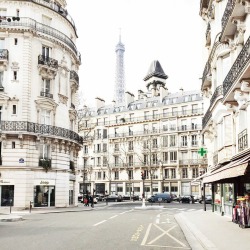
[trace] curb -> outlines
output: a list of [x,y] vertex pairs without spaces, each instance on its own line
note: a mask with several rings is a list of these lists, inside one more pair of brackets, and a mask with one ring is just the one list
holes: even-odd
[[5,216],[2,218],[0,218],[0,222],[13,222],[22,221],[23,220],[22,216],[8,217],[10,216]]
[[187,240],[190,245],[192,250],[215,250],[217,249],[213,243],[195,227],[195,225],[190,222],[183,213],[179,213],[174,216],[176,220],[181,228]]

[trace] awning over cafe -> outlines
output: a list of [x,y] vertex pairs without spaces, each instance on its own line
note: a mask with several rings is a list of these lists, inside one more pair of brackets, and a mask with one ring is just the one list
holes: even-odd
[[225,179],[227,179],[245,175],[248,165],[248,163],[250,159],[250,154],[247,155],[239,159],[232,161],[224,166],[220,167],[220,168],[215,170],[203,178],[203,183],[209,183],[219,181]]

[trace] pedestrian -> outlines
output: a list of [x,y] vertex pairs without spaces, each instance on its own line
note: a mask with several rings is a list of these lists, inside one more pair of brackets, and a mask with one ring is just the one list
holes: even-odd
[[91,196],[89,196],[89,203],[91,203],[91,207],[93,207],[93,197]]
[[86,206],[89,206],[89,195],[87,193],[86,198]]

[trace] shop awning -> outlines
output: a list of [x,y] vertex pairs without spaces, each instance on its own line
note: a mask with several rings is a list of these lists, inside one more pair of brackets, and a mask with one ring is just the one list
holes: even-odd
[[198,177],[191,181],[191,185],[200,185],[204,177],[205,177],[209,174],[207,173],[204,174]]
[[248,165],[248,163],[250,159],[250,155],[249,154],[241,158],[231,162],[212,172],[205,177],[203,179],[203,183],[209,183],[214,182],[225,179],[232,178],[245,175]]

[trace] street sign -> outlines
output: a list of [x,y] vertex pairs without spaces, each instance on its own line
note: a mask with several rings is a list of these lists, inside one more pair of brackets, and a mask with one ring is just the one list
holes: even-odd
[[19,163],[24,163],[24,159],[22,158],[20,158],[19,161]]
[[199,149],[198,153],[202,156],[204,156],[207,152],[204,148],[200,148],[202,149]]

